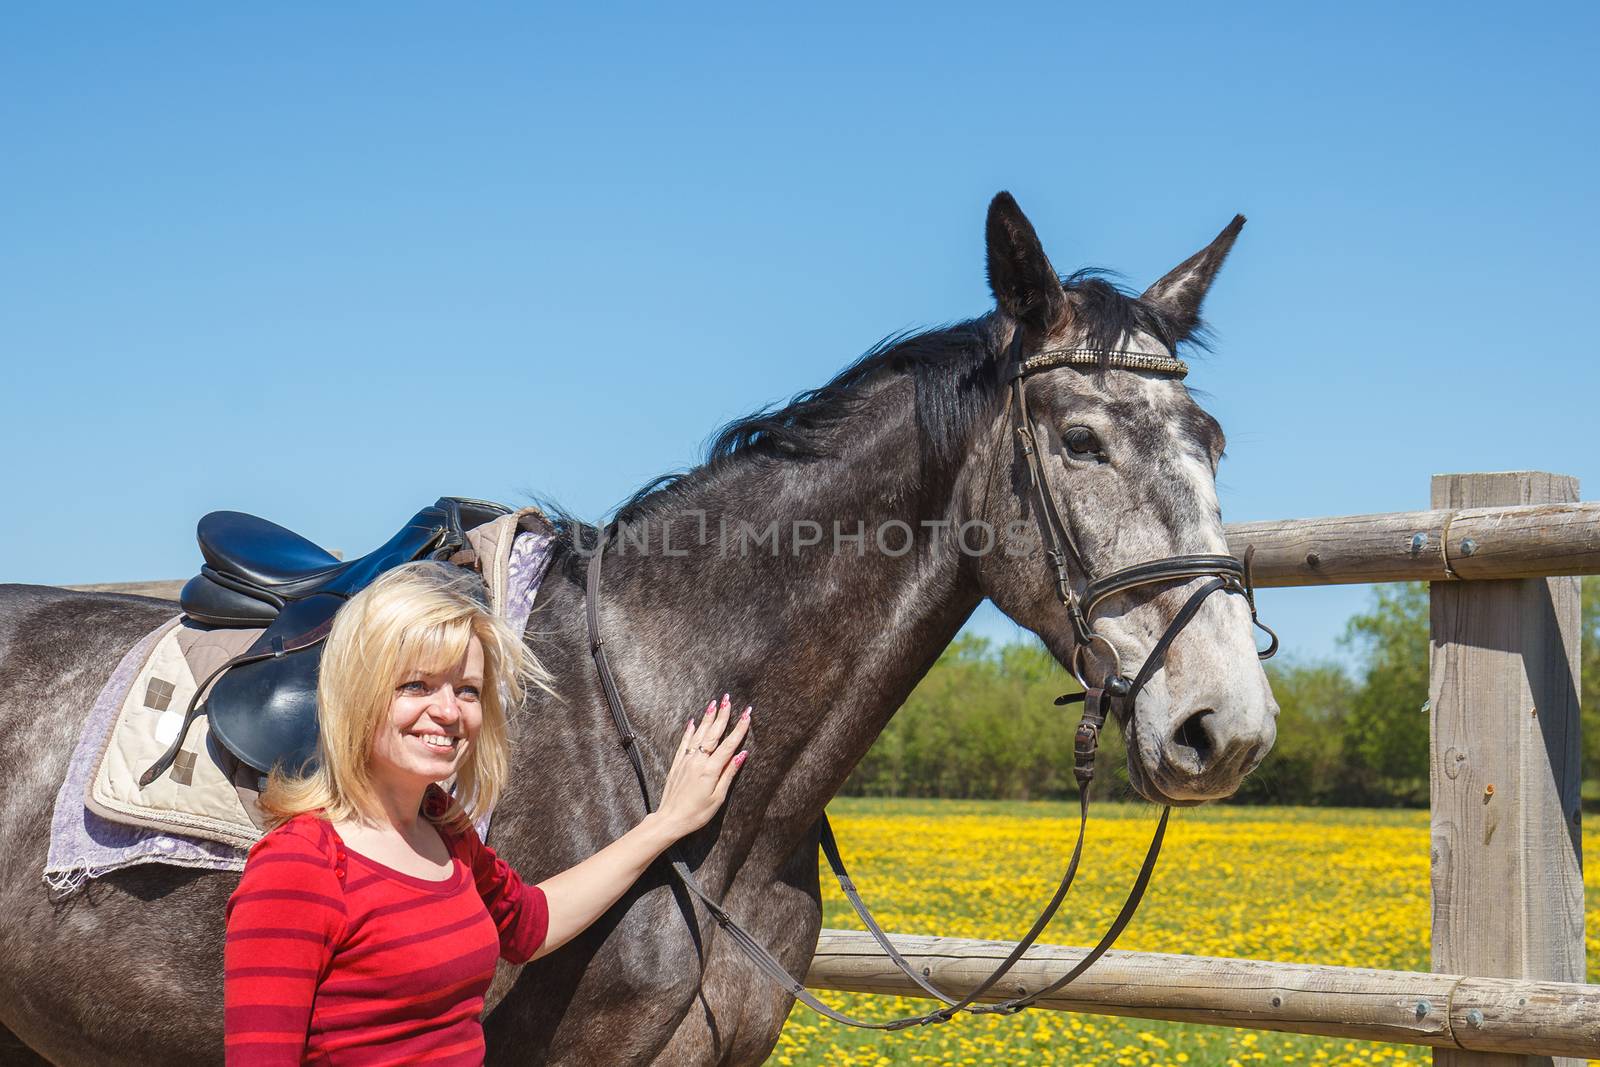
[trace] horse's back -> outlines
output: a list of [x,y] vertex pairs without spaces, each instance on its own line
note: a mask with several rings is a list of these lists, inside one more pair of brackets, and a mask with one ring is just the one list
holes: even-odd
[[224,904],[238,877],[155,866],[136,867],[91,880],[78,892],[53,900],[42,879],[54,802],[91,705],[125,652],[179,610],[174,602],[102,592],[76,592],[41,586],[0,585],[0,736],[6,740],[0,763],[0,912],[7,916],[0,939],[0,1023],[57,1063],[136,1063],[189,1046],[194,1063],[220,1056],[221,939]]
[[82,593],[42,586],[0,585],[0,736],[8,740],[0,756],[0,794],[7,798],[0,817],[0,855],[5,855],[8,868],[17,860],[14,849],[26,841],[18,834],[37,836],[48,832],[49,811],[90,706],[121,658],[141,637],[178,612],[174,603],[108,593]]

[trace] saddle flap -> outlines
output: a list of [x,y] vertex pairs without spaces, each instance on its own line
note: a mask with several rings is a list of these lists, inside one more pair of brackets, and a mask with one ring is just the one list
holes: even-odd
[[298,651],[235,666],[217,680],[205,702],[212,736],[239,759],[260,773],[267,773],[276,765],[292,775],[303,770],[317,757],[316,683],[322,647],[320,643]]
[[324,641],[344,598],[323,594],[291,602],[246,651],[246,657],[261,657],[232,666],[218,679],[206,697],[205,708],[213,736],[244,763],[265,774],[278,764],[291,773],[301,771],[315,758],[318,733],[316,709],[317,673]]

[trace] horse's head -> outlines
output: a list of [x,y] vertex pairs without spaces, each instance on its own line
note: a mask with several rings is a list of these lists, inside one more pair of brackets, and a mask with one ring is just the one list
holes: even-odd
[[[1225,442],[1220,427],[1174,374],[1110,366],[1060,366],[1031,373],[1026,380],[1026,403],[1042,474],[1065,529],[1070,580],[1080,603],[1089,581],[1140,563],[1193,554],[1227,553],[1214,480]],[[1272,746],[1278,709],[1257,656],[1248,603],[1237,592],[1220,591],[1204,599],[1197,614],[1178,633],[1122,724],[1132,785],[1151,801],[1190,804],[1231,795]],[[1088,620],[1097,638],[1082,650],[1045,553],[1039,502],[1013,421],[1014,404],[991,425],[987,445],[971,456],[968,510],[1004,536],[977,561],[982,591],[1012,619],[1040,635],[1057,659],[1091,679],[1136,675],[1191,595],[1209,578],[1185,578],[1118,591],[1092,607]],[[1076,348],[1167,356],[1199,327],[1202,299],[1244,221],[1238,217],[1210,244],[1134,299],[1092,276],[1073,276],[1064,283],[1051,266],[1030,223],[1008,193],[992,202],[987,223],[988,274],[997,303],[993,333],[1002,353],[1031,353]]]

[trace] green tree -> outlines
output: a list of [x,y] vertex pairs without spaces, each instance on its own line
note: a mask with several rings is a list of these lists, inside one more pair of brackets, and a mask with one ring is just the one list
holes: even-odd
[[1055,798],[1076,793],[1071,771],[1072,736],[1077,721],[1071,710],[1054,707],[1053,698],[1067,688],[1076,688],[1046,650],[1034,640],[996,648],[985,639],[967,635],[952,643],[895,715],[844,787],[848,794],[929,797]]
[[1292,661],[1267,663],[1267,671],[1280,712],[1274,749],[1243,785],[1236,798],[1248,802],[1315,805],[1339,797],[1345,778],[1343,747],[1345,720],[1358,689],[1343,666],[1335,662],[1298,662]]
[[1429,647],[1429,592],[1426,582],[1377,586],[1372,609],[1351,618],[1341,642],[1364,653],[1365,670],[1344,723],[1343,750],[1350,777],[1339,799],[1346,802],[1426,804],[1428,795],[1430,720],[1423,710],[1428,697]]

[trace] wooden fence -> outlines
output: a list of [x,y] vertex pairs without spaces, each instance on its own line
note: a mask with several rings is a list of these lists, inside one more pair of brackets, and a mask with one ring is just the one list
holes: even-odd
[[[1432,974],[1124,952],[1111,952],[1074,983],[1038,1007],[1432,1045],[1435,1064],[1451,1067],[1576,1066],[1584,1056],[1600,1057],[1600,986],[1586,985],[1579,786],[1580,575],[1600,573],[1600,502],[1578,503],[1576,479],[1543,473],[1436,475],[1430,511],[1228,525],[1225,532],[1234,554],[1255,546],[1255,582],[1262,587],[1425,580],[1432,588],[1430,665]],[[815,988],[917,996],[920,991],[894,969],[864,932],[824,931],[807,980]],[[1008,943],[897,937],[901,950],[951,993],[971,988],[1010,947]],[[1038,945],[995,991],[995,1000],[1042,985],[1081,957],[1082,949]],[[181,582],[76,586],[176,598]]]
[[[1541,472],[1435,476],[1430,511],[1229,525],[1225,533],[1235,555],[1254,545],[1255,584],[1263,587],[1426,580],[1432,584],[1430,657],[1432,974],[1113,951],[1040,1007],[1432,1045],[1435,1064],[1457,1067],[1575,1066],[1600,1054],[1600,986],[1585,985],[1584,899],[1581,866],[1578,723],[1581,608],[1578,575],[1600,573],[1600,502],[1578,503],[1576,479]],[[807,982],[820,989],[919,996],[864,932],[824,930]],[[897,947],[953,994],[972,988],[1012,946],[1008,943],[896,937]],[[1039,945],[994,991],[993,1001],[1048,983],[1081,957],[1083,949]]]
[[[1063,989],[1037,1002],[1040,1008],[1231,1026],[1502,1053],[1592,1055],[1600,1048],[1600,986],[1567,983],[1298,964],[1113,950]],[[923,997],[864,932],[829,930],[820,937],[807,983],[820,988]],[[891,938],[906,960],[947,992],[964,992],[978,985],[1010,951],[1013,943],[896,935]],[[1061,976],[1084,956],[1085,949],[1038,945],[1003,978],[992,1001],[1040,988]]]

